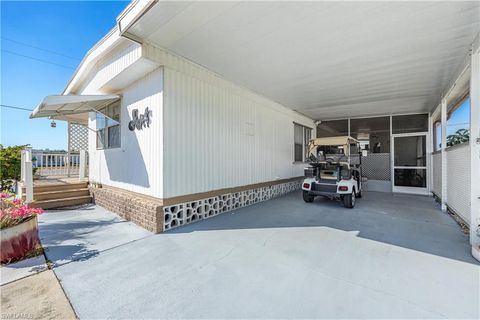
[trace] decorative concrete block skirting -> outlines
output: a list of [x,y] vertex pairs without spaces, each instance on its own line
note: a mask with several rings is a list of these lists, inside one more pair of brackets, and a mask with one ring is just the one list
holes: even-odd
[[165,199],[159,199],[143,195],[122,189],[107,186],[99,187],[89,187],[95,203],[100,206],[152,232],[158,233],[201,220],[215,216],[219,214],[280,196],[292,191],[300,189],[302,180],[295,178],[240,187],[213,191],[204,193]]
[[274,198],[292,191],[300,189],[302,181],[297,180],[283,183],[235,192],[231,193],[227,193],[203,199],[176,204],[163,207],[164,216],[163,227],[163,231],[215,216],[222,213]]

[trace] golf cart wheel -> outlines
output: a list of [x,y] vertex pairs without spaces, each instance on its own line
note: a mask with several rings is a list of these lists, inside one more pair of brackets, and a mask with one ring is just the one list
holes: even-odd
[[303,200],[306,202],[310,203],[314,201],[314,196],[309,194],[308,191],[303,191]]
[[348,208],[353,208],[355,205],[355,191],[353,191],[352,194],[346,195],[343,196],[343,202],[345,207]]

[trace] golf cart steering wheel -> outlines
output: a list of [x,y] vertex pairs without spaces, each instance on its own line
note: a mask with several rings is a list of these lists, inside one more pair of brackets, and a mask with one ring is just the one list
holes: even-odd
[[327,163],[331,163],[335,161],[335,159],[330,157],[329,158],[325,158],[325,160]]

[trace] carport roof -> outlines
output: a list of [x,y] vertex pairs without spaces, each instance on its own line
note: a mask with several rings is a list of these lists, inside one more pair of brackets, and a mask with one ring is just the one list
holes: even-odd
[[480,28],[480,2],[265,2],[197,2],[139,1],[131,3],[118,19],[119,33],[136,40],[151,42],[206,67],[227,79],[315,119],[324,119],[352,116],[430,111],[436,106],[442,94],[466,64],[469,48]]

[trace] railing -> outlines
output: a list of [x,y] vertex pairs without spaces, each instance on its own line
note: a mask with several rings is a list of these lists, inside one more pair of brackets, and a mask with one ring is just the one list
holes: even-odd
[[52,176],[67,176],[67,177],[79,175],[80,169],[80,159],[81,157],[79,152],[73,152],[55,153],[33,152],[32,155],[32,162],[33,166],[36,170],[35,174],[41,176],[45,177]]
[[33,152],[31,148],[28,147],[21,151],[21,181],[26,191],[26,202],[31,202],[33,199],[33,172],[35,172],[35,176],[39,176],[44,178],[53,177],[73,177],[77,176],[80,180],[87,176],[88,164],[88,158],[87,153],[84,149],[76,153],[67,152],[59,153]]

